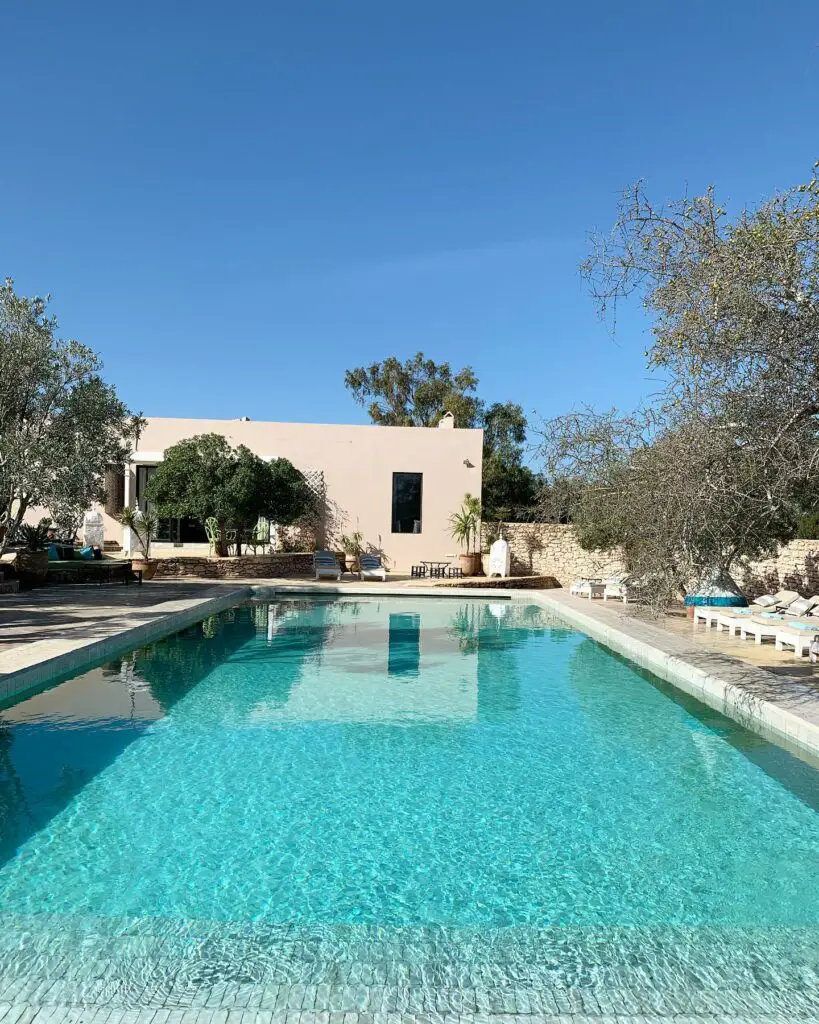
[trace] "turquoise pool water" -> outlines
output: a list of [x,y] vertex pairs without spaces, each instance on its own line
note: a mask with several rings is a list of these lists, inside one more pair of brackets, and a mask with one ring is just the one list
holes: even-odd
[[675,999],[695,990],[707,999],[756,998],[750,1009],[790,1002],[801,1011],[819,1006],[819,772],[668,688],[531,605],[505,602],[370,599],[244,606],[6,709],[0,731],[2,839],[0,966],[10,978],[24,969],[48,981],[51,959],[103,964],[102,979],[148,979],[182,1004],[207,982],[338,984],[338,964],[359,964],[365,989],[401,990],[434,985],[471,992],[514,984],[526,991],[586,990],[599,996],[624,990]]

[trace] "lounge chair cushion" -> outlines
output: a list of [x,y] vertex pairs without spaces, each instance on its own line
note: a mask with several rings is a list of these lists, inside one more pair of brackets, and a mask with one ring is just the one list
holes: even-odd
[[819,598],[815,597],[799,598],[786,607],[786,614],[798,616],[808,613],[819,602]]
[[755,600],[752,604],[756,606],[765,607],[775,607],[778,603],[776,595],[762,595]]

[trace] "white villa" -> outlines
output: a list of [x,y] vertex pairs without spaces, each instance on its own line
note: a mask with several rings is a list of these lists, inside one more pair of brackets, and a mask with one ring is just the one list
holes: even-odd
[[[149,418],[138,445],[103,514],[105,541],[119,541],[127,553],[132,553],[130,533],[112,515],[122,504],[145,506],[144,489],[154,467],[163,460],[165,449],[184,439],[204,433],[223,434],[231,445],[244,444],[263,458],[286,457],[313,482],[320,481],[333,514],[328,545],[341,533],[361,532],[365,542],[383,551],[393,569],[405,570],[422,560],[447,559],[458,550],[449,532],[449,517],[460,505],[466,493],[481,494],[483,430],[455,428],[450,414],[436,428],[396,427],[252,421],[248,419],[229,420]],[[209,550],[202,523],[184,520],[163,520],[152,550],[156,557],[184,554],[206,554]]]

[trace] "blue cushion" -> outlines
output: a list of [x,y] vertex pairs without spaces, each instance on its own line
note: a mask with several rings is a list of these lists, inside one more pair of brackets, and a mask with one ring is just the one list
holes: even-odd
[[60,560],[60,555],[56,545],[50,544],[48,547],[48,559],[51,561],[56,561]]
[[94,554],[93,547],[88,546],[80,549],[77,553],[80,558],[86,560],[94,560]]

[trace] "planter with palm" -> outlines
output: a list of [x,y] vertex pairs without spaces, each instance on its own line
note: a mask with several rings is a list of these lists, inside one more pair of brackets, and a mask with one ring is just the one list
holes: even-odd
[[363,536],[360,532],[356,531],[350,535],[342,535],[339,540],[341,549],[342,559],[346,566],[346,571],[353,573],[358,571],[358,561],[361,555],[366,551]]
[[459,560],[463,576],[472,576],[481,573],[481,556],[478,547],[478,539],[480,534],[481,512],[481,506],[480,499],[467,493],[459,510],[451,515],[449,519],[451,536],[466,549],[466,553],[460,555]]
[[132,565],[135,571],[141,571],[143,579],[149,580],[155,575],[157,568],[157,560],[151,559],[151,544],[158,525],[158,518],[150,511],[142,511],[126,506],[119,515],[119,522],[131,531],[137,542],[143,556],[132,558]]
[[24,542],[22,549],[18,550],[15,562],[15,569],[23,586],[33,587],[43,582],[47,576],[48,568],[48,547],[50,542],[49,535],[51,524],[50,519],[43,519],[36,525],[24,524],[20,526],[17,532],[17,537]]

